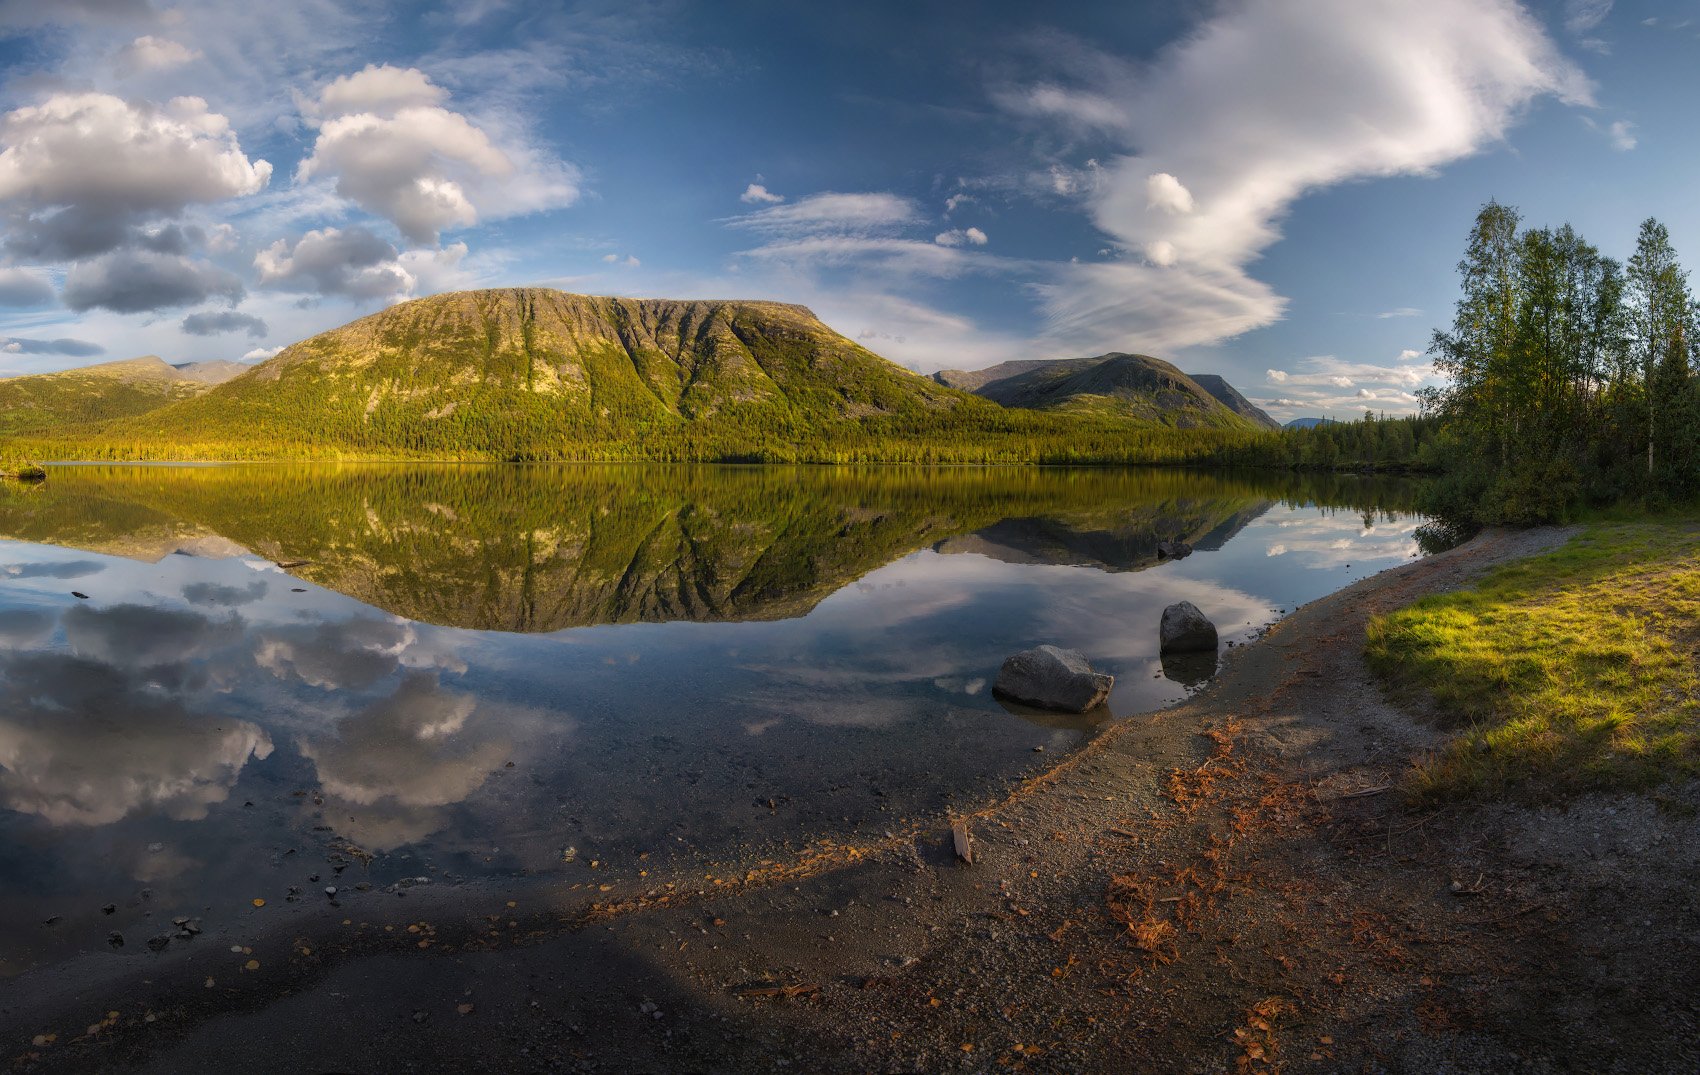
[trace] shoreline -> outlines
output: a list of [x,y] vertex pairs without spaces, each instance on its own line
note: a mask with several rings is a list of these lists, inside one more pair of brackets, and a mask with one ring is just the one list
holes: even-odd
[[[975,840],[975,865],[955,862],[947,820],[859,847],[842,847],[704,897],[632,904],[572,916],[560,905],[471,914],[491,891],[433,891],[402,910],[443,920],[429,928],[436,952],[392,944],[291,958],[286,981],[256,981],[239,996],[206,994],[188,967],[145,1004],[63,994],[7,1003],[8,1021],[24,1034],[21,1070],[261,1071],[284,1057],[302,1070],[436,1071],[486,1064],[513,1070],[1196,1070],[1517,1069],[1533,1051],[1584,1063],[1543,1008],[1538,1034],[1515,1029],[1536,1015],[1518,1003],[1493,1025],[1491,994],[1528,992],[1529,935],[1572,924],[1520,889],[1528,866],[1458,839],[1528,820],[1502,805],[1410,816],[1390,790],[1412,756],[1436,742],[1436,734],[1383,703],[1360,658],[1367,615],[1467,583],[1488,567],[1559,543],[1564,531],[1486,534],[1450,552],[1387,570],[1297,609],[1254,643],[1234,648],[1211,686],[1168,709],[1126,718],[1012,793],[965,814]],[[109,1009],[120,1017],[81,1043],[29,1050],[28,1033],[98,1024]],[[1660,1053],[1622,1070],[1684,1070],[1675,1054]],[[1454,953],[1442,933],[1465,928],[1469,943]],[[215,959],[217,940],[185,957]]]

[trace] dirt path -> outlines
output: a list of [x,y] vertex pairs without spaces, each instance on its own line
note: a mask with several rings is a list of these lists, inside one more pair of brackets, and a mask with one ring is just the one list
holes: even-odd
[[956,864],[945,824],[863,848],[830,850],[810,867],[768,872],[721,894],[611,905],[564,931],[533,931],[510,942],[479,940],[522,907],[488,916],[492,928],[448,935],[434,950],[350,954],[236,1010],[214,1015],[161,998],[152,1023],[126,1016],[75,1046],[28,1050],[13,1063],[22,1070],[275,1071],[1136,1071],[1687,1072],[1698,1070],[1700,795],[1585,800],[1561,810],[1462,807],[1418,815],[1389,790],[1434,734],[1384,701],[1360,660],[1365,618],[1563,540],[1559,531],[1488,535],[1458,550],[1384,573],[1300,610],[1235,656],[1210,690],[1174,709],[1125,721],[1044,777],[970,816],[976,864]]

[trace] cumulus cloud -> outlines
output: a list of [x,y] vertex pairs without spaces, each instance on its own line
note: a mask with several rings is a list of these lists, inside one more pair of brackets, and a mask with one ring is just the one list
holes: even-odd
[[1282,386],[1283,397],[1263,401],[1265,405],[1290,415],[1344,413],[1360,409],[1365,402],[1373,402],[1392,415],[1414,412],[1419,401],[1416,389],[1436,382],[1439,376],[1425,356],[1415,350],[1405,349],[1392,364],[1347,361],[1331,355],[1313,356],[1299,360],[1297,371],[1270,369],[1265,372],[1269,384]]
[[168,70],[183,66],[200,58],[201,53],[173,40],[147,35],[136,39],[120,49],[114,58],[117,70],[122,74],[131,76]]
[[1627,121],[1620,120],[1610,123],[1608,133],[1614,148],[1621,152],[1625,152],[1635,149],[1638,144],[1638,140],[1634,133],[1635,124]]
[[174,699],[160,695],[134,673],[102,661],[50,651],[9,653],[0,658],[0,763],[0,799],[9,809],[38,816],[54,826],[111,824],[134,812],[153,811],[181,821],[204,819],[211,805],[224,801],[250,758],[265,759],[274,749],[267,732],[243,720],[192,714]]
[[621,255],[610,253],[602,257],[602,261],[607,264],[631,268],[639,267],[641,263],[639,259],[632,255]]
[[269,331],[266,322],[258,317],[231,311],[197,312],[184,318],[180,326],[183,331],[191,335],[207,336],[242,331],[255,338],[263,337]]
[[80,312],[99,307],[122,313],[134,313],[201,303],[213,298],[224,298],[235,304],[245,293],[236,275],[209,263],[174,254],[161,254],[143,250],[121,250],[75,264],[66,276],[62,297],[67,306]]
[[73,338],[37,339],[10,337],[0,337],[0,350],[10,353],[62,355],[80,357],[89,357],[105,353],[105,348],[93,342]]
[[1194,201],[1190,192],[1174,176],[1167,173],[1154,173],[1147,178],[1147,208],[1178,214],[1191,213],[1194,209]]
[[411,242],[433,246],[443,230],[473,226],[481,219],[518,215],[568,205],[578,198],[578,173],[573,167],[510,135],[501,145],[485,126],[443,106],[448,94],[417,69],[375,65],[331,83],[303,111],[319,131],[311,153],[297,168],[298,181],[331,176],[340,196],[393,223]]
[[395,247],[366,228],[356,226],[343,229],[329,227],[308,232],[293,244],[282,238],[257,254],[254,261],[260,285],[272,289],[355,299],[375,299],[409,294],[417,281],[402,265]]
[[241,356],[241,360],[245,362],[260,361],[273,357],[283,350],[283,345],[269,348],[258,348],[252,349]]
[[307,103],[306,108],[310,115],[324,119],[365,112],[390,115],[404,108],[438,106],[449,96],[446,90],[433,84],[422,71],[412,68],[399,68],[385,64],[370,65],[361,71],[335,79],[324,87],[317,99]]
[[18,256],[45,259],[80,258],[112,251],[131,239],[144,221],[175,217],[191,204],[210,203],[256,193],[268,184],[272,169],[267,161],[247,158],[227,120],[198,97],[179,97],[159,106],[98,93],[56,93],[39,104],[12,110],[0,119],[0,206],[9,226],[6,246]]
[[1091,129],[1125,147],[1123,153],[1103,160],[1085,191],[1063,170],[1054,170],[1058,193],[1081,193],[1093,220],[1122,250],[1143,255],[1148,262],[1061,268],[1043,294],[1050,320],[1047,336],[1083,352],[1130,346],[1164,351],[1229,338],[1281,318],[1287,302],[1247,269],[1279,235],[1279,221],[1304,193],[1353,179],[1428,172],[1501,139],[1533,99],[1550,95],[1572,104],[1591,103],[1591,86],[1525,10],[1511,0],[1446,0],[1404,5],[1328,0],[1297,6],[1277,0],[1237,0],[1137,70],[1081,47],[1068,60],[1097,57],[1085,67],[1101,75],[1087,90],[1046,83],[1001,93],[999,100],[1015,114]]
[[784,196],[770,192],[763,184],[751,183],[740,196],[740,201],[749,204],[775,204],[785,201]]
[[0,267],[0,307],[31,307],[51,304],[55,299],[55,293],[52,286],[45,277],[34,271],[18,268]]

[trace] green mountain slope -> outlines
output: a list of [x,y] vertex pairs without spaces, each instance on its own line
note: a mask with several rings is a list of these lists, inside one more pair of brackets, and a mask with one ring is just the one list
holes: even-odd
[[635,444],[698,427],[744,441],[802,438],[871,417],[920,415],[982,404],[906,371],[831,331],[803,307],[761,302],[647,300],[583,296],[546,289],[524,288],[446,294],[408,302],[301,342],[239,377],[114,432],[164,433],[218,442],[251,440],[329,445],[353,450],[454,451],[524,456],[571,444]]
[[1213,374],[1189,374],[1192,380],[1231,410],[1262,428],[1274,430],[1281,428],[1280,424],[1244,396],[1221,376]]
[[151,411],[177,400],[188,398],[208,389],[207,374],[197,369],[188,373],[170,365],[155,355],[56,372],[0,379],[0,435],[56,431],[68,424],[131,416]]
[[1083,416],[1117,417],[1187,429],[1200,428],[1243,429],[1256,420],[1238,413],[1178,368],[1159,359],[1143,355],[1113,353],[1092,358],[1009,362],[980,371],[945,371],[934,376],[937,383],[962,388],[1006,407],[1060,412]]

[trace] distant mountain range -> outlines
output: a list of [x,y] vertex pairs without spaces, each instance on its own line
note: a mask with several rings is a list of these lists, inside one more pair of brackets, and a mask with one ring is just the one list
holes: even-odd
[[1082,359],[1007,363],[984,370],[918,377],[830,329],[804,307],[763,301],[684,301],[583,296],[537,287],[452,293],[406,302],[292,345],[256,367],[228,362],[171,365],[154,356],[57,373],[0,380],[0,433],[54,437],[68,454],[82,446],[141,445],[152,455],[205,458],[277,454],[458,455],[480,458],[645,458],[684,459],[843,458],[846,444],[885,458],[926,458],[932,444],[980,459],[988,436],[1035,458],[1078,458],[1079,431],[1088,430],[1111,449],[1127,440],[1118,432],[1156,426],[1194,430],[1276,428],[1276,424],[1217,375],[1189,376],[1160,358],[1118,353]]
[[1324,417],[1301,417],[1289,421],[1281,428],[1292,429],[1307,429],[1322,425],[1328,425],[1339,424],[1336,420]]
[[66,423],[94,421],[143,414],[200,393],[251,368],[242,364],[220,361],[172,365],[157,356],[150,355],[64,371],[0,379],[0,434],[51,430]]
[[1183,428],[1240,426],[1247,422],[1268,430],[1280,427],[1217,374],[1188,375],[1166,361],[1142,354],[1111,353],[1090,358],[1012,361],[976,371],[948,370],[933,375],[938,383],[974,393],[1007,407],[1116,415]]

